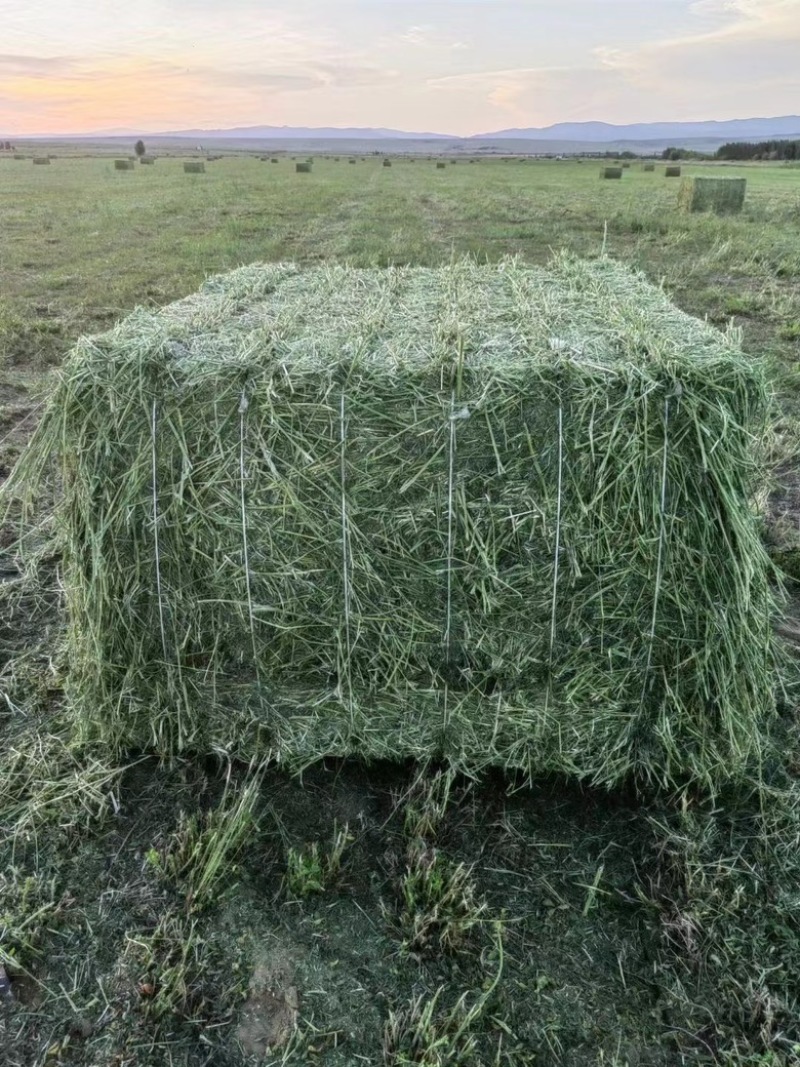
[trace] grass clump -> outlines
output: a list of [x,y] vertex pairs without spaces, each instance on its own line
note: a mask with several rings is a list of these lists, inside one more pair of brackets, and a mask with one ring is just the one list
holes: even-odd
[[287,852],[287,867],[285,879],[286,890],[290,897],[301,899],[325,892],[336,884],[341,876],[344,854],[353,839],[347,824],[342,827],[334,827],[333,840],[329,851],[322,853],[318,842],[314,842],[301,849],[290,847]]
[[402,904],[399,920],[405,950],[413,953],[454,952],[461,948],[475,928],[487,920],[487,907],[486,902],[478,898],[472,871],[463,863],[455,864],[448,860],[436,849],[418,840],[409,846],[407,854],[407,866],[400,885]]

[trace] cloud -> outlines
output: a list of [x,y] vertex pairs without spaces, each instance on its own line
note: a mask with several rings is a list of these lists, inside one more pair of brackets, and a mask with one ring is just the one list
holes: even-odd
[[50,57],[26,55],[0,54],[0,79],[11,76],[39,77],[43,78],[50,77],[56,74],[62,74],[74,69],[77,62],[75,58],[66,56],[54,56]]

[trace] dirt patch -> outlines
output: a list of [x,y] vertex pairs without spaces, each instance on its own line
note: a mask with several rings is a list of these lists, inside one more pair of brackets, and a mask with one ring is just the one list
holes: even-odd
[[266,951],[255,967],[251,981],[249,996],[242,1009],[240,1020],[236,1032],[236,1036],[244,1052],[249,1055],[264,1057],[268,1052],[286,1045],[296,1030],[299,1005],[298,991],[294,983],[294,968],[287,953],[278,948]]

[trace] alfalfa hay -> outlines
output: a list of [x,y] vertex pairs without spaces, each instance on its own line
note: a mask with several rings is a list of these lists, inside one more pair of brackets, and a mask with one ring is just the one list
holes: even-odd
[[628,775],[669,785],[687,778],[709,783],[743,775],[758,755],[760,731],[772,708],[772,602],[752,498],[759,481],[767,395],[759,368],[724,334],[679,312],[659,289],[610,261],[586,263],[564,257],[545,270],[517,263],[378,270],[254,265],[208,281],[198,295],[154,313],[140,309],[107,334],[80,341],[60,372],[52,402],[11,485],[31,488],[49,472],[60,494],[57,506],[68,609],[69,697],[87,734],[121,746],[268,755],[297,768],[325,756],[442,758],[472,773],[489,765],[566,774],[610,786]]
[[714,177],[689,177],[683,179],[679,193],[678,206],[683,212],[690,213],[712,211],[718,214],[736,214],[742,211],[745,199],[747,182],[746,178]]
[[606,167],[601,170],[601,178],[608,180],[615,180],[622,179],[623,175],[622,167]]

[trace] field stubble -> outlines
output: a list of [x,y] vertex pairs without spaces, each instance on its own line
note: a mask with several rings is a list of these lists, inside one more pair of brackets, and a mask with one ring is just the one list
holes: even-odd
[[[796,1003],[800,958],[795,892],[800,819],[794,780],[800,760],[790,698],[780,723],[782,756],[773,756],[752,796],[652,798],[591,793],[563,782],[455,781],[440,769],[328,763],[298,779],[216,758],[163,768],[150,754],[76,750],[60,700],[62,663],[54,581],[19,585],[13,557],[3,562],[3,703],[0,754],[0,959],[14,998],[0,1002],[0,1041],[9,1067],[240,1064],[543,1065],[787,1067],[800,1061]],[[101,330],[136,305],[158,306],[195,290],[205,276],[257,260],[342,260],[359,265],[434,264],[468,253],[491,262],[511,252],[540,264],[557,248],[592,257],[603,249],[661,281],[683,310],[742,327],[746,351],[769,364],[780,399],[776,453],[782,485],[774,488],[766,537],[778,562],[800,577],[796,463],[800,338],[800,171],[778,167],[724,169],[748,177],[748,203],[737,218],[679,215],[674,184],[631,167],[619,182],[598,182],[596,167],[557,162],[488,162],[436,171],[434,161],[370,160],[351,168],[317,156],[311,176],[244,158],[218,160],[202,175],[185,175],[178,159],[117,175],[108,159],[60,159],[47,169],[0,162],[5,227],[0,254],[0,434],[4,477],[34,425],[49,373],[79,334]],[[45,550],[41,575],[58,573]]]

